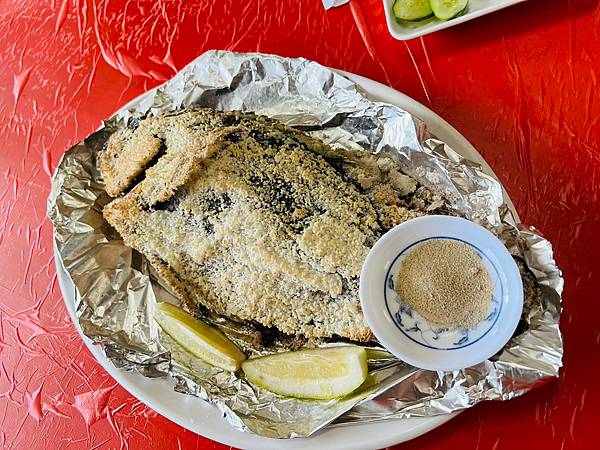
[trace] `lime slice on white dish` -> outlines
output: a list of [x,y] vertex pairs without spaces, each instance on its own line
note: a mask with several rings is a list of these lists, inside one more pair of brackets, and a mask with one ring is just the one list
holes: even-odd
[[194,318],[189,314],[176,306],[166,303],[157,303],[154,317],[163,331],[188,352],[214,366],[233,372],[239,369],[241,364],[246,358],[243,352],[221,332],[208,324]]
[[430,0],[431,9],[437,18],[443,20],[448,20],[453,18],[463,11],[467,6],[469,0]]
[[267,390],[280,395],[301,398],[325,400],[344,396],[354,391],[364,382],[367,376],[367,356],[364,348],[356,346],[339,346],[341,347],[323,348],[281,353],[248,360],[242,364],[242,369],[250,382]]

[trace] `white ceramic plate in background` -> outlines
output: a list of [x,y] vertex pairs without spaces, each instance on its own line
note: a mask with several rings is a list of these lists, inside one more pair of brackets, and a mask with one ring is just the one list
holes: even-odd
[[469,0],[468,8],[466,13],[458,17],[446,21],[442,21],[435,18],[427,19],[420,22],[408,23],[399,23],[393,14],[392,7],[394,0],[383,0],[388,29],[392,36],[399,40],[408,40],[459,24],[521,2],[527,0]]
[[[227,445],[239,448],[269,450],[289,450],[323,448],[330,450],[365,450],[382,448],[415,438],[441,425],[454,417],[456,413],[442,416],[393,420],[371,423],[346,425],[326,428],[309,438],[282,440],[270,439],[238,431],[229,425],[217,408],[198,398],[174,392],[172,382],[162,379],[149,379],[135,372],[128,372],[115,368],[98,347],[93,345],[83,334],[76,318],[74,285],[56,256],[55,260],[59,284],[69,313],[76,327],[90,351],[107,372],[130,393],[153,410],[190,431]],[[374,99],[396,105],[425,121],[432,132],[462,155],[482,165],[484,172],[494,175],[491,169],[470,143],[454,128],[435,113],[411,98],[382,84],[354,74],[337,71],[355,82]],[[518,219],[511,201],[505,193],[505,200]]]

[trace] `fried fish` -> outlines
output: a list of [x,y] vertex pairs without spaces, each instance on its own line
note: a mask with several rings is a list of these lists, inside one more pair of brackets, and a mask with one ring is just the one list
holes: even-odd
[[100,162],[107,190],[112,196],[131,190],[104,207],[104,217],[122,236],[125,243],[144,254],[162,277],[191,310],[200,304],[215,312],[236,320],[249,321],[276,328],[285,333],[316,337],[342,336],[357,341],[369,341],[373,337],[361,311],[358,291],[361,266],[369,250],[385,231],[398,223],[441,207],[441,200],[398,171],[390,160],[369,155],[346,155],[343,160],[332,157],[335,152],[309,136],[273,120],[244,113],[222,113],[204,109],[193,109],[142,120],[134,127],[122,130],[113,135]]

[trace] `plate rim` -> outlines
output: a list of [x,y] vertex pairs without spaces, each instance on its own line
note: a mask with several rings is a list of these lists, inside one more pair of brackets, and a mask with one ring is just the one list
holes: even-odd
[[[53,245],[58,282],[70,317],[85,344],[99,364],[129,393],[157,413],[188,430],[212,440],[229,446],[252,449],[279,449],[290,450],[322,446],[332,450],[340,449],[349,450],[375,449],[397,444],[416,438],[442,425],[460,413],[456,412],[447,415],[339,425],[326,428],[307,438],[298,438],[285,440],[268,438],[238,431],[228,424],[216,407],[199,398],[172,391],[172,381],[149,379],[134,371],[126,371],[116,368],[100,349],[83,334],[75,313],[75,287],[60,260],[54,236]],[[451,146],[455,151],[481,165],[485,173],[497,178],[488,164],[464,136],[433,111],[410,97],[388,86],[365,77],[337,69],[329,69],[352,80],[372,99],[386,102],[402,108],[424,121],[432,132]],[[177,403],[177,409],[182,410],[192,406],[199,419],[182,416],[181,411],[174,411],[171,406],[153,399],[153,395],[162,386],[170,390],[166,403]],[[503,187],[503,198],[518,221],[518,213]],[[144,386],[158,384],[157,388],[144,391]],[[124,110],[144,93],[118,110]],[[405,426],[399,427],[400,422]]]

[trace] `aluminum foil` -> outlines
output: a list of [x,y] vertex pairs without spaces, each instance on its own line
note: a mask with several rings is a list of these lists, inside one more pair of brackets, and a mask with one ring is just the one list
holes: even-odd
[[[55,227],[55,241],[59,256],[75,287],[77,317],[85,335],[102,348],[109,359],[122,370],[136,370],[148,377],[172,376],[176,381],[176,390],[201,397],[214,404],[234,428],[274,438],[305,437],[328,425],[444,414],[468,408],[483,400],[509,400],[558,375],[563,349],[559,325],[563,279],[553,259],[551,244],[534,229],[514,222],[514,214],[505,206],[501,184],[475,163],[461,156],[461,149],[453,149],[428,133],[422,121],[396,106],[370,100],[354,82],[312,61],[261,54],[240,54],[211,50],[192,62],[168,82],[136,99],[106,122],[102,128],[66,152],[56,170],[47,211]],[[191,358],[161,334],[151,317],[155,301],[179,302],[162,285],[143,256],[125,246],[117,234],[104,220],[100,210],[109,201],[96,165],[96,156],[112,131],[132,117],[156,114],[191,105],[201,105],[223,110],[251,111],[280,119],[287,124],[302,128],[340,151],[366,151],[390,155],[404,171],[432,189],[442,193],[456,213],[487,226],[503,240],[513,255],[520,257],[537,281],[536,295],[529,295],[518,330],[503,350],[488,361],[460,371],[443,373],[420,370],[403,363],[375,344],[369,348],[369,378],[362,388],[347,398],[322,402],[283,398],[250,385],[240,374],[230,374]],[[265,348],[257,337],[261,330],[219,317],[205,316],[252,356],[307,344],[298,340],[278,338]],[[337,345],[331,340],[318,345]]]

